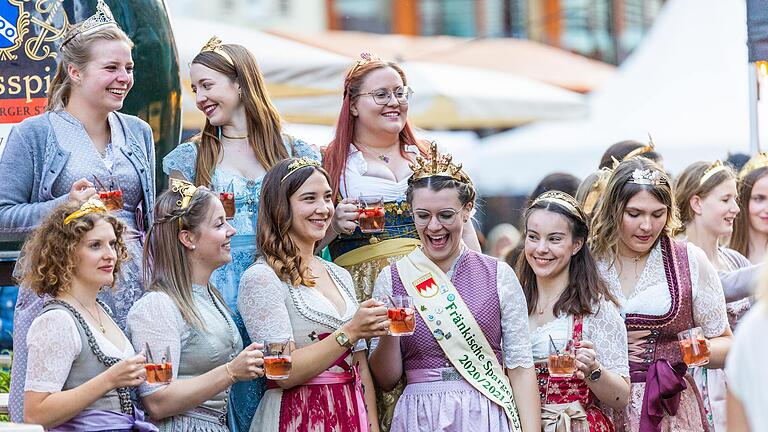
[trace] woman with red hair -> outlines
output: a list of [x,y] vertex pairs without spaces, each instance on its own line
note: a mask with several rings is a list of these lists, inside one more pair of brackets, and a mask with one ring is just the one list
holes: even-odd
[[[326,238],[333,261],[348,270],[354,279],[358,301],[370,299],[376,277],[383,268],[412,251],[420,243],[405,197],[405,192],[412,173],[410,166],[419,155],[425,156],[428,149],[426,141],[417,139],[407,119],[409,104],[413,91],[408,85],[404,71],[395,63],[386,61],[364,52],[347,74],[344,83],[343,100],[334,138],[324,153],[323,164],[330,177],[333,195],[339,202]],[[385,220],[383,231],[371,234],[362,232],[358,223],[358,198],[371,195],[380,196],[384,200]],[[396,398],[390,393],[380,400],[383,405],[380,410],[383,426],[387,429]],[[471,248],[479,251],[480,247],[471,220],[464,229],[466,243]]]

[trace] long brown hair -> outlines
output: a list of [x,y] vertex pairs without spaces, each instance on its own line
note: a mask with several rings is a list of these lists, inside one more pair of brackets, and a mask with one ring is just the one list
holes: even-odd
[[[267,170],[289,156],[284,144],[281,132],[281,121],[279,113],[270,100],[263,76],[252,53],[242,46],[235,44],[221,45],[221,49],[228,54],[234,63],[232,64],[220,54],[212,51],[202,51],[193,59],[192,64],[198,64],[223,74],[240,86],[242,103],[244,107],[249,143],[260,164]],[[204,128],[193,140],[197,145],[196,174],[194,179],[189,179],[197,185],[211,186],[212,176],[221,154],[222,148],[218,126],[213,126],[207,118]]]
[[[183,230],[194,231],[204,224],[215,200],[219,199],[205,187],[198,187],[186,208],[182,209],[177,202],[181,199],[181,195],[171,189],[167,190],[157,198],[155,206],[155,220],[147,235],[143,257],[145,285],[148,291],[158,291],[167,294],[179,309],[183,319],[191,326],[204,330],[206,327],[193,300],[190,258],[186,249],[179,239],[179,233]],[[226,304],[216,289],[211,290],[221,303]]]
[[752,190],[756,182],[768,174],[768,167],[762,167],[749,172],[740,177],[737,183],[737,189],[739,198],[742,204],[742,210],[736,217],[730,242],[729,247],[748,257],[750,252],[749,247],[749,239],[751,227],[749,216],[749,207],[751,200]]
[[315,282],[307,263],[303,262],[296,245],[289,233],[293,216],[290,202],[290,198],[314,172],[320,172],[330,184],[328,173],[319,166],[306,166],[291,172],[289,166],[298,159],[292,158],[280,162],[271,169],[264,177],[260,198],[257,232],[257,243],[260,253],[280,279],[294,286],[302,285],[313,288]]
[[690,202],[694,196],[705,197],[714,189],[727,180],[732,180],[736,179],[736,175],[732,168],[724,166],[717,172],[708,177],[705,182],[701,182],[704,175],[713,164],[703,161],[693,163],[684,169],[678,177],[674,187],[675,198],[679,211],[681,226],[674,234],[684,233],[686,229],[686,225],[693,221],[695,215],[691,207]]
[[65,218],[80,208],[78,204],[65,203],[54,209],[49,216],[45,218],[26,240],[21,253],[20,265],[22,269],[21,284],[29,287],[38,295],[46,294],[55,297],[70,288],[73,274],[77,265],[76,253],[81,241],[86,234],[94,228],[97,221],[104,220],[113,227],[116,238],[116,260],[112,275],[118,275],[122,262],[128,259],[127,249],[122,237],[126,228],[124,223],[109,213],[88,213],[64,224]]
[[[619,230],[622,223],[624,211],[629,200],[638,193],[646,190],[667,208],[667,218],[665,228],[656,240],[657,243],[662,234],[671,237],[680,225],[677,208],[669,177],[656,163],[644,157],[634,157],[620,163],[616,168],[608,182],[607,188],[593,216],[591,230],[590,246],[594,255],[598,259],[614,259],[618,252]],[[660,184],[638,184],[629,181],[632,177],[635,170],[650,170],[659,176]]]
[[77,24],[70,29],[64,39],[67,43],[59,50],[59,59],[55,74],[49,85],[46,110],[51,111],[63,109],[67,106],[71,94],[72,82],[67,69],[70,64],[82,71],[97,53],[91,52],[91,48],[94,42],[101,40],[112,40],[125,42],[132,49],[133,43],[123,30],[115,25],[107,25],[86,33],[79,34],[81,25]]
[[[360,95],[362,84],[366,76],[372,71],[384,68],[390,68],[399,74],[405,86],[408,81],[403,70],[397,63],[380,60],[372,60],[363,63],[359,62],[352,66],[346,75],[344,82],[343,99],[334,137],[325,151],[323,157],[323,165],[330,178],[330,184],[335,200],[339,195],[340,186],[345,169],[350,146],[354,138],[355,118],[351,112],[352,105]],[[417,139],[407,118],[405,124],[399,135],[400,147],[401,154],[405,157],[404,145],[415,145],[423,156],[426,156],[428,149],[426,142]]]
[[[549,211],[563,216],[568,222],[573,240],[583,242],[582,246],[576,254],[571,257],[568,269],[568,283],[553,307],[553,315],[558,316],[562,313],[570,315],[590,315],[596,313],[593,307],[599,304],[601,299],[612,302],[618,306],[618,301],[598,273],[595,260],[586,244],[589,236],[589,230],[586,216],[577,201],[571,197],[571,205],[576,211],[570,210],[555,200],[546,199],[535,201],[526,211],[524,215],[524,227],[526,232],[523,237],[523,243],[527,238],[527,224],[530,217],[535,211]],[[516,271],[528,304],[528,315],[533,313],[539,297],[536,275],[523,252],[517,258]]]

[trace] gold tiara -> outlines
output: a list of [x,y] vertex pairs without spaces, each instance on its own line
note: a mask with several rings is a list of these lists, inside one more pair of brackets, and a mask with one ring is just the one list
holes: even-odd
[[377,55],[369,52],[360,52],[360,58],[356,62],[354,66],[352,67],[347,75],[349,76],[353,74],[357,69],[364,65],[368,63],[375,62],[383,62],[384,60]]
[[591,187],[584,200],[582,207],[586,214],[591,214],[600,199],[607,188],[608,182],[613,173],[618,161],[614,157],[614,168],[604,167],[597,171],[597,177]]
[[717,160],[711,164],[703,174],[699,182],[699,186],[701,186],[708,180],[713,176],[718,173],[727,169],[727,167],[723,164],[721,160]]
[[200,53],[210,51],[218,54],[225,58],[225,59],[230,65],[234,67],[234,63],[232,59],[228,53],[223,49],[222,41],[216,36],[212,36],[205,45],[201,48]]
[[285,181],[290,175],[302,168],[310,166],[316,167],[320,167],[320,162],[314,159],[307,157],[300,157],[302,158],[297,158],[289,165],[288,169],[288,173],[281,179],[281,183]]
[[743,180],[743,178],[753,171],[768,166],[768,152],[759,152],[754,156],[744,165],[740,171],[738,176],[739,180]]
[[433,141],[430,145],[430,155],[428,161],[420,156],[416,156],[416,163],[409,165],[413,173],[408,182],[411,183],[422,178],[441,176],[449,177],[466,184],[473,184],[470,178],[462,169],[462,164],[453,164],[451,154],[438,155],[437,144]]
[[651,136],[650,133],[648,134],[649,140],[648,145],[638,148],[632,151],[625,156],[621,161],[625,161],[634,157],[638,156],[655,151],[655,145]]
[[633,172],[631,177],[627,181],[628,183],[632,183],[640,185],[649,185],[656,186],[668,183],[662,172],[652,169],[642,169],[636,168]]
[[182,209],[186,209],[188,207],[191,200],[198,188],[193,184],[187,181],[173,178],[171,181],[171,188],[172,192],[177,193],[181,195],[180,199],[176,201],[176,205]]
[[82,22],[77,28],[61,45],[62,48],[69,42],[79,35],[84,35],[92,33],[101,27],[109,25],[113,25],[118,26],[109,7],[103,0],[98,0],[96,8],[96,13]]
[[541,202],[553,202],[565,208],[574,216],[583,222],[586,221],[585,215],[581,208],[581,207],[577,200],[568,194],[560,191],[547,191],[538,196],[533,202],[530,207],[532,207]]
[[66,217],[63,222],[63,225],[67,225],[74,220],[79,218],[87,214],[94,213],[106,213],[109,211],[100,199],[94,197],[89,199],[82,204],[79,209],[73,212]]

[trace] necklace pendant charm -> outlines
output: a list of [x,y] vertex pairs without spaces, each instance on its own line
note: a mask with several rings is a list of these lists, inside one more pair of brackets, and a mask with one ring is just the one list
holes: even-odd
[[388,163],[390,162],[390,158],[386,155],[379,155],[379,159],[386,163]]
[[100,324],[99,328],[102,333],[105,334],[105,328],[101,325]]

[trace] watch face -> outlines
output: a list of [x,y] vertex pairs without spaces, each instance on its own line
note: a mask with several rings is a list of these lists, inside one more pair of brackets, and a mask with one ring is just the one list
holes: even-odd
[[589,379],[593,381],[597,381],[601,376],[601,369],[596,369],[590,373]]
[[337,342],[341,345],[344,346],[348,346],[349,344],[349,339],[347,335],[343,333],[341,333],[336,336],[336,338]]

